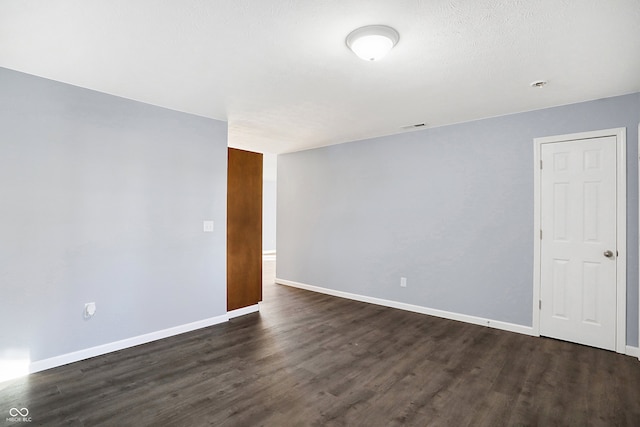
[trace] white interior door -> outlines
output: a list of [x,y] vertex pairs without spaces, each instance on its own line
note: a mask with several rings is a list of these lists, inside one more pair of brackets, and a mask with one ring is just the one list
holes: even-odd
[[616,350],[616,319],[617,283],[616,279],[617,241],[616,136],[608,136],[596,138],[541,144],[540,209],[541,240],[540,245],[540,334],[546,336],[611,350]]

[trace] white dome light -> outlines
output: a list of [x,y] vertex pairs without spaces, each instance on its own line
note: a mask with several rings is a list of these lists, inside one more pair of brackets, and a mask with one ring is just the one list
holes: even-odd
[[391,27],[380,25],[371,25],[356,29],[347,36],[346,44],[356,55],[364,60],[371,61],[379,60],[387,54],[397,43],[399,39],[399,35],[397,31]]

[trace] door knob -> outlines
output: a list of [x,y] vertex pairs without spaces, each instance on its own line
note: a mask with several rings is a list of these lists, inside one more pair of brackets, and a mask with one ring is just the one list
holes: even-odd
[[609,258],[613,257],[613,252],[611,250],[607,250],[605,251],[604,252],[604,256]]

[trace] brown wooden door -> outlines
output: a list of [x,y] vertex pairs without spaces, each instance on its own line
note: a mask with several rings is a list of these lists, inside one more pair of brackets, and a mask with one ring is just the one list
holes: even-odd
[[227,310],[229,311],[257,304],[262,298],[262,220],[263,154],[229,148],[228,153],[227,231]]

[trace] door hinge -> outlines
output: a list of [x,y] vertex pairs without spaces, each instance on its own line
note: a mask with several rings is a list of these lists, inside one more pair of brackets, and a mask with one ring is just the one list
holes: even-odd
[[541,310],[541,300],[539,300],[539,310]]
[[540,229],[540,240],[542,240],[542,238],[543,234],[542,229]]
[[543,167],[543,162],[544,161],[540,160],[540,168],[542,171]]

